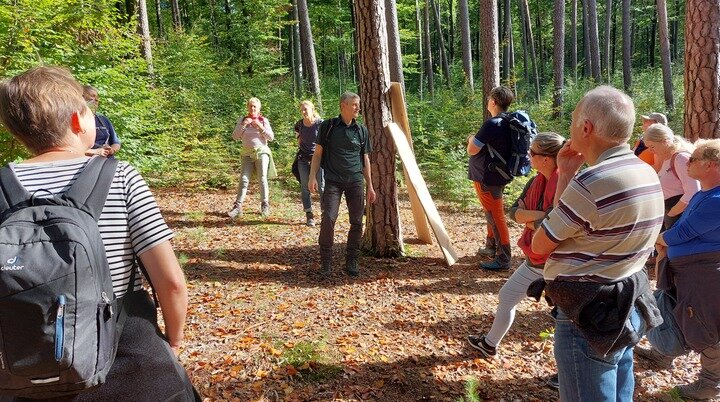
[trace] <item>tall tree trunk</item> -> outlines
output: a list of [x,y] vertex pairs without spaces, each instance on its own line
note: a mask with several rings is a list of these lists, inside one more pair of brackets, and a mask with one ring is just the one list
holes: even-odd
[[425,0],[424,27],[423,32],[424,30],[424,41],[425,47],[426,61],[425,65],[426,65],[425,71],[427,76],[428,90],[431,98],[434,98],[434,71],[430,35],[430,25],[429,21],[430,9],[430,0]]
[[447,41],[449,45],[449,64],[453,64],[455,58],[454,49],[455,51],[454,44],[455,40],[454,39],[455,35],[455,31],[454,20],[452,16],[454,8],[453,5],[453,0],[448,0],[449,9],[448,16],[448,22],[449,26],[448,37]]
[[[355,29],[353,29],[353,40],[355,52],[353,54],[353,58],[354,62],[353,64],[354,72],[353,76],[358,87],[360,87],[362,79],[360,72],[359,58],[357,56],[357,50],[359,47],[358,35]],[[353,27],[357,26],[357,19],[355,11],[355,0],[349,0],[350,4],[351,18]]]
[[528,42],[530,46],[530,56],[532,68],[534,89],[534,99],[539,102],[540,96],[540,84],[537,65],[537,60],[535,47],[533,37],[532,28],[530,22],[529,6],[527,0],[520,0],[522,15],[522,20],[526,23],[524,28],[528,36]]
[[523,82],[529,82],[530,80],[528,68],[528,50],[529,46],[528,39],[528,35],[526,27],[527,26],[526,19],[522,11],[523,6],[521,0],[518,3],[518,14],[520,22],[521,39],[521,43],[523,52]]
[[152,76],[154,72],[151,45],[151,41],[147,8],[146,0],[138,0],[138,32],[141,37],[141,53],[147,62],[148,74]]
[[438,37],[439,45],[439,53],[440,57],[441,65],[446,86],[449,88],[451,83],[450,80],[450,71],[449,66],[448,59],[445,46],[445,42],[443,38],[443,33],[441,25],[440,13],[437,4],[434,0],[429,0],[434,12],[435,17],[434,19]]
[[161,7],[160,0],[155,0],[155,11],[157,24],[158,32],[158,37],[162,37],[164,36],[164,32],[162,19],[161,14]]
[[385,0],[385,8],[387,28],[389,55],[389,66],[390,80],[393,82],[399,82],[404,92],[405,88],[402,59],[400,41],[400,36],[398,27],[397,12],[394,0]]
[[355,7],[359,45],[358,50],[362,80],[360,91],[365,123],[368,127],[373,148],[371,169],[373,185],[378,198],[374,204],[369,204],[366,209],[366,228],[363,238],[363,248],[378,257],[398,257],[404,254],[403,238],[400,225],[395,172],[396,150],[392,137],[386,134],[384,127],[392,121],[389,99],[390,84],[387,57],[387,36],[384,3],[373,0],[356,0]]
[[474,90],[473,70],[471,49],[470,30],[468,6],[468,0],[459,0],[459,20],[461,35],[463,70],[465,75],[465,79],[472,93]]
[[[498,27],[497,12],[498,10],[496,0],[480,0],[480,8],[481,12],[480,19],[481,41],[483,69],[483,99],[487,99],[492,89],[500,85]],[[488,111],[484,109],[484,116],[486,119],[490,117]]]
[[502,5],[498,6],[499,13],[502,17],[503,23],[502,22],[500,37],[501,37],[500,44],[502,48],[501,73],[502,82],[507,83],[510,75],[510,70],[509,66],[510,62],[510,55],[508,31],[512,29],[510,26],[510,11],[507,6],[510,2],[507,0],[502,0]]
[[685,53],[685,136],[693,141],[698,138],[720,138],[720,73],[720,46],[720,0],[688,0],[686,4]]
[[588,7],[589,40],[590,48],[590,53],[592,61],[592,75],[595,81],[598,83],[602,82],[600,63],[600,58],[598,29],[597,8],[596,0],[586,0]]
[[675,17],[672,22],[672,37],[671,41],[672,53],[672,61],[676,60],[678,56],[678,38],[680,35],[679,22],[681,18],[682,14],[680,0],[675,0],[674,5],[675,3]]
[[[213,45],[218,48],[219,43],[219,39],[217,25],[216,11],[216,7],[215,0],[210,0],[208,5],[210,10],[209,12],[210,16],[210,24],[211,34],[213,41]],[[281,34],[277,36],[281,39]]]
[[623,68],[623,76],[624,90],[629,94],[631,93],[632,81],[632,51],[631,14],[631,0],[622,0],[622,46]]
[[293,0],[293,8],[292,17],[294,22],[291,27],[292,31],[292,38],[293,46],[292,53],[293,57],[294,89],[296,98],[301,98],[303,95],[303,68],[300,43],[299,21],[297,4],[297,0]]
[[605,76],[606,82],[610,82],[610,50],[611,26],[613,11],[612,13],[612,8],[613,0],[606,0],[605,20],[604,33],[604,37],[602,57],[602,69]]
[[[616,70],[617,48],[617,26],[618,12],[613,13],[611,46],[611,62],[610,77],[614,76]],[[617,3],[621,0],[614,0],[615,3]]]
[[175,30],[180,30],[182,27],[180,12],[180,8],[179,5],[178,0],[170,0],[172,15],[173,26]]
[[584,77],[588,78],[592,76],[592,60],[590,44],[589,23],[589,15],[588,0],[582,0],[583,6],[583,50],[585,62],[584,65]]
[[571,23],[571,48],[570,52],[571,56],[571,69],[573,76],[574,82],[577,82],[578,76],[577,67],[578,61],[577,54],[578,50],[577,31],[578,0],[572,0]]
[[505,33],[508,56],[508,84],[511,89],[517,94],[516,85],[515,66],[513,33],[511,9],[511,4],[510,0],[505,0],[506,4],[505,4],[507,12],[506,14],[506,18],[508,22]]
[[544,47],[544,43],[542,35],[542,8],[540,4],[542,2],[538,1],[536,3],[536,7],[537,15],[536,13],[537,47],[537,56],[539,59],[539,79],[541,83],[545,76],[546,52]]
[[565,0],[555,0],[553,23],[554,57],[553,56],[554,79],[553,115],[556,119],[561,117],[563,100],[564,74],[564,48],[565,34],[564,30],[565,22]]
[[665,0],[657,0],[658,17],[660,40],[660,51],[663,76],[663,83],[665,102],[668,109],[673,109],[674,107],[671,65],[669,36],[668,29],[667,8]]
[[321,99],[319,77],[312,33],[306,0],[297,0],[297,8],[299,21],[300,35],[300,39],[302,50],[302,56],[307,62],[306,68],[307,68],[308,83],[313,94],[318,102],[319,109],[322,110],[322,104]]
[[651,20],[651,24],[649,30],[650,30],[649,37],[648,58],[650,67],[655,68],[655,48],[656,32],[657,20],[656,13],[653,13],[653,16]]
[[424,67],[423,64],[424,60],[423,55],[423,44],[424,32],[422,28],[421,15],[421,9],[419,4],[419,0],[415,0],[416,21],[416,30],[418,33],[417,39],[418,57],[419,55],[418,64],[419,79],[418,81],[419,85],[419,89],[420,99],[423,100],[423,87],[424,75],[423,71]]

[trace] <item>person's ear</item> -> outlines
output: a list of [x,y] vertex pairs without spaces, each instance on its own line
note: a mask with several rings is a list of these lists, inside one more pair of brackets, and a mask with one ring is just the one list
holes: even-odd
[[82,132],[83,130],[81,122],[81,118],[80,113],[76,111],[72,113],[71,118],[70,124],[72,132],[76,134]]
[[587,136],[593,131],[594,127],[593,123],[590,120],[586,119],[585,119],[583,123],[583,132],[584,136]]

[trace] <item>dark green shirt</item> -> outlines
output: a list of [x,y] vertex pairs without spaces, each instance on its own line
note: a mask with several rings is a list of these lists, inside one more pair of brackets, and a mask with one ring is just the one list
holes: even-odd
[[352,183],[363,180],[363,156],[372,151],[367,128],[353,120],[348,126],[339,118],[325,120],[320,127],[318,143],[323,149],[322,161],[321,165],[324,170],[325,180],[343,183]]

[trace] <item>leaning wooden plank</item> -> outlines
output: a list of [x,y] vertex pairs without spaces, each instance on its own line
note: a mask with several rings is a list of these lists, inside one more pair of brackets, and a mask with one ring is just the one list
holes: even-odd
[[418,195],[421,204],[442,251],[448,266],[452,266],[456,261],[458,257],[453,247],[434,203],[432,200],[426,185],[404,133],[395,123],[390,123],[386,127],[393,139],[402,162],[408,174],[410,184],[415,190]]
[[[390,86],[390,91],[391,107],[394,123],[395,121],[404,133],[411,151],[414,155],[412,144],[412,140],[403,92],[402,86],[396,82],[392,82]],[[428,223],[418,197],[413,186],[407,186],[412,213],[418,239],[426,244],[432,244],[432,239]],[[407,171],[403,166],[404,175],[406,183],[410,181]]]

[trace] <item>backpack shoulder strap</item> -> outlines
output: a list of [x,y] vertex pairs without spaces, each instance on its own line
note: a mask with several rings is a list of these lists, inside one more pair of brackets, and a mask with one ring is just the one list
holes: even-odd
[[0,169],[0,212],[3,212],[13,207],[28,201],[31,197],[30,193],[24,188],[9,165],[8,165]]
[[675,166],[675,163],[677,155],[681,153],[690,153],[686,151],[675,152],[671,157],[670,164],[669,172],[670,170],[678,180],[680,179]]
[[89,213],[96,221],[99,219],[110,189],[117,166],[117,160],[97,156],[90,159],[85,167],[73,184],[61,197],[65,202],[74,207]]

